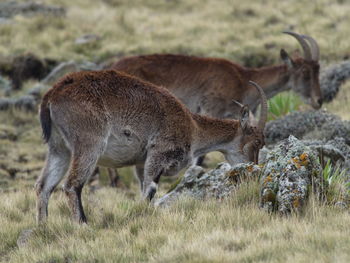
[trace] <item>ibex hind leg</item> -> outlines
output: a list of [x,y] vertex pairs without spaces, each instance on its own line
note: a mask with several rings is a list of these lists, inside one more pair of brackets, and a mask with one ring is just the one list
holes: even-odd
[[75,222],[81,223],[85,223],[87,222],[85,214],[83,208],[81,198],[81,194],[83,187],[85,183],[93,173],[95,169],[97,161],[104,149],[105,145],[102,140],[89,144],[92,146],[88,146],[84,144],[77,146],[73,151],[72,159],[70,169],[69,167],[68,177],[64,187],[68,201],[69,206],[72,212],[73,218]]
[[41,223],[46,221],[48,214],[48,204],[51,193],[53,192],[55,188],[62,179],[66,173],[68,169],[71,155],[69,150],[66,146],[63,140],[57,133],[53,132],[49,142],[48,143],[49,147],[49,151],[46,158],[46,162],[41,175],[38,179],[36,183],[37,203],[37,222]]
[[110,181],[110,186],[112,187],[116,187],[114,188],[118,187],[120,180],[120,176],[117,169],[112,168],[108,168],[108,173]]
[[136,164],[138,165],[135,165],[134,171],[134,175],[138,178],[140,185],[141,195],[143,191],[144,174],[144,167],[143,163],[142,165],[140,164]]

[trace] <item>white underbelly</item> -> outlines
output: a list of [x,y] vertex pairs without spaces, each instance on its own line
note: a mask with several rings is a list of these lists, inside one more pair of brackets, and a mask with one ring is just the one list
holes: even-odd
[[117,168],[119,167],[128,166],[136,164],[141,163],[145,160],[146,156],[146,143],[141,141],[138,137],[132,134],[128,137],[124,135],[120,135],[120,136],[112,134],[108,139],[107,146],[104,152],[100,157],[98,161],[98,165],[109,167]]

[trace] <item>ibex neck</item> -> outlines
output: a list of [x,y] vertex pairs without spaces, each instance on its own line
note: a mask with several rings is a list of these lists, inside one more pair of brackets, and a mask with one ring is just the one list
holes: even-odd
[[[249,75],[251,80],[259,84],[263,89],[268,99],[271,98],[280,92],[285,91],[291,89],[288,85],[289,77],[289,72],[285,64],[280,65],[264,67],[257,69],[251,69]],[[256,95],[257,99],[259,96],[257,93]]]
[[194,157],[198,157],[212,151],[218,151],[225,150],[225,146],[235,138],[237,134],[239,125],[238,121],[234,120],[222,120],[196,114],[191,114],[194,120],[196,125],[195,138],[193,148]]

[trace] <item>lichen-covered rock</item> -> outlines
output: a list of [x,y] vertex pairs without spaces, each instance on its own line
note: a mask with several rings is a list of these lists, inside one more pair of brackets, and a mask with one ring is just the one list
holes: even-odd
[[333,139],[328,141],[322,140],[303,140],[304,143],[312,149],[317,151],[319,156],[327,157],[331,160],[333,164],[337,163],[340,167],[348,169],[350,169],[350,147],[346,142],[344,138],[336,137]]
[[277,211],[283,214],[287,214],[293,211],[300,211],[307,200],[311,186],[313,186],[316,193],[321,196],[323,192],[323,183],[321,173],[321,167],[318,161],[317,155],[307,146],[301,141],[291,136],[274,147],[267,156],[265,167],[262,172],[261,183],[260,206],[270,212]]
[[43,84],[46,85],[53,85],[58,79],[71,72],[75,72],[79,71],[79,66],[73,61],[69,61],[67,62],[63,62],[56,66],[42,81]]
[[0,90],[2,91],[6,91],[11,89],[11,86],[9,80],[8,80],[2,76],[0,74]]
[[2,110],[6,110],[10,108],[14,103],[14,99],[10,98],[0,98],[0,111]]
[[6,1],[2,3],[0,3],[0,17],[6,18],[10,18],[14,16],[19,14],[23,15],[28,16],[36,14],[43,14],[48,15],[61,16],[65,15],[66,11],[63,7],[53,6],[40,3],[30,2],[21,3],[21,2],[10,1]]
[[0,98],[0,111],[3,110],[7,110],[10,108],[14,108],[26,111],[37,111],[37,107],[38,101],[36,98],[31,95],[25,95],[15,99],[13,98]]
[[37,111],[37,106],[38,102],[35,97],[34,97],[30,95],[25,95],[21,97],[20,97],[14,101],[14,107],[18,109],[20,109],[26,111]]
[[274,144],[292,135],[300,139],[326,140],[327,141],[337,137],[344,138],[347,145],[350,145],[350,121],[342,121],[339,117],[324,110],[320,110],[318,111],[294,112],[284,117],[267,123],[265,130],[265,141],[267,145]]
[[239,164],[232,167],[227,163],[221,163],[214,169],[207,172],[201,167],[197,166],[192,167],[187,170],[183,178],[176,188],[159,199],[155,203],[156,206],[165,206],[170,204],[182,197],[190,197],[201,200],[209,198],[223,199],[229,196],[238,185],[242,176],[248,177],[257,176],[260,172],[260,167],[252,164]]
[[30,239],[31,238],[32,238],[34,231],[33,229],[24,229],[26,230],[22,230],[17,240],[17,246],[20,248],[25,247]]
[[322,71],[320,75],[320,86],[322,91],[323,99],[324,102],[329,102],[333,100],[336,96],[339,90],[341,85],[350,77],[350,60],[342,62],[341,63],[332,65],[323,70]]
[[67,62],[63,62],[58,65],[42,80],[42,84],[47,85],[52,85],[62,77],[67,74],[73,72],[81,71],[84,70],[84,71],[97,70],[101,69],[102,68],[98,65],[94,63],[86,61],[79,64],[73,61],[69,61]]
[[42,84],[43,83],[37,83],[35,86],[27,91],[27,95],[28,95],[32,96],[38,100],[42,97],[43,93],[48,90],[51,86]]

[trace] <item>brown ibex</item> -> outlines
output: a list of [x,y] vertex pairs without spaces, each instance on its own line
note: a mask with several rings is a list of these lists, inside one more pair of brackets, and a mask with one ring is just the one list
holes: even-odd
[[[284,49],[279,52],[284,64],[251,69],[243,67],[228,60],[219,58],[204,58],[191,56],[163,54],[127,57],[120,60],[111,65],[110,68],[127,73],[166,88],[184,103],[192,112],[222,119],[231,118],[239,118],[240,108],[234,100],[247,105],[254,112],[259,103],[258,96],[253,88],[247,84],[249,80],[259,83],[263,89],[268,99],[283,91],[292,90],[298,94],[315,109],[319,109],[322,105],[322,96],[319,83],[319,48],[317,43],[312,37],[291,32],[283,32],[296,38],[301,45],[305,56],[292,59]],[[202,164],[203,158],[200,158],[198,164]],[[114,178],[112,173],[109,178]]]
[[64,187],[75,221],[86,222],[81,199],[81,194],[83,186],[97,164],[109,167],[136,166],[136,172],[141,184],[142,199],[151,200],[155,194],[160,175],[176,175],[181,169],[191,164],[192,159],[211,151],[221,151],[231,164],[244,161],[257,161],[259,150],[264,144],[263,132],[267,116],[267,101],[264,93],[258,85],[253,83],[261,97],[262,105],[261,117],[256,125],[251,124],[248,117],[249,111],[247,106],[242,106],[240,120],[222,120],[191,113],[178,99],[165,89],[113,70],[72,73],[64,77],[47,92],[43,98],[40,110],[40,117],[44,138],[48,144],[48,153],[45,166],[36,186],[37,196],[37,216],[38,222],[46,221],[48,201],[52,192],[68,170],[68,176]]
[[316,41],[312,37],[298,34],[293,32],[283,32],[296,38],[302,46],[305,56],[292,59],[284,49],[279,52],[284,63],[280,65],[269,66],[260,68],[246,68],[225,59],[217,58],[203,58],[191,56],[163,54],[127,57],[118,61],[109,67],[121,71],[166,88],[176,96],[193,112],[219,118],[239,118],[240,108],[232,101],[235,100],[249,106],[253,112],[259,103],[258,97],[253,88],[246,83],[250,80],[260,84],[268,99],[280,92],[288,90],[292,90],[301,95],[303,99],[315,109],[319,109],[322,104],[322,97],[319,82],[319,48]]

